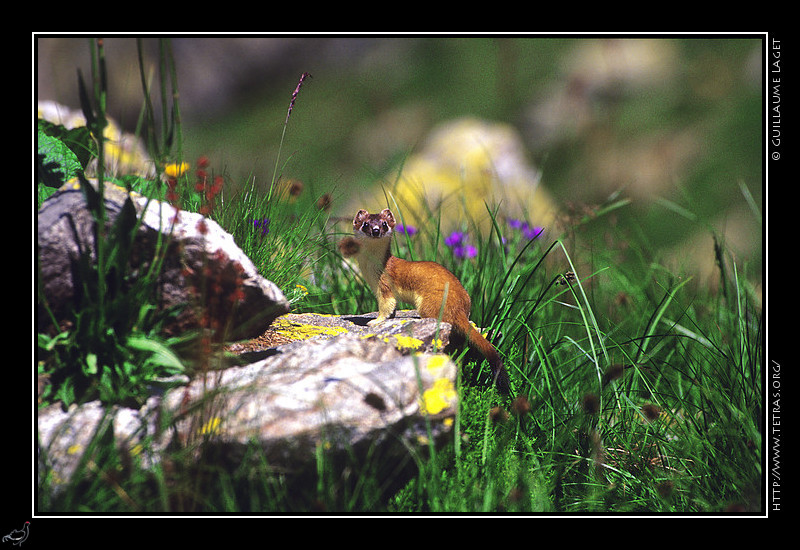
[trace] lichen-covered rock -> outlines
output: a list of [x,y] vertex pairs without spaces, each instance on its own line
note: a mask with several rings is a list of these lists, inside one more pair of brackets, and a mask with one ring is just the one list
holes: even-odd
[[[162,402],[167,412],[177,414],[190,403],[201,403],[214,414],[204,416],[202,426],[212,420],[214,435],[207,444],[227,442],[245,446],[249,440],[259,441],[272,461],[290,467],[312,460],[318,443],[332,445],[342,450],[371,443],[375,433],[388,430],[405,439],[405,445],[418,446],[418,437],[425,434],[424,415],[441,420],[455,413],[455,366],[448,356],[437,354],[406,354],[379,340],[364,338],[355,334],[343,334],[332,338],[305,341],[300,345],[288,345],[277,349],[275,354],[253,364],[212,373],[194,381],[186,388],[170,392]],[[178,423],[178,433],[189,440],[197,437],[200,416],[190,415]],[[304,442],[287,455],[287,446],[279,443],[286,438]],[[327,441],[327,434],[336,433],[338,441]],[[435,432],[440,433],[445,425],[437,421]]]
[[[428,319],[397,319],[393,331],[399,327],[414,340],[406,341],[386,333],[379,335],[354,330],[313,336],[270,349],[266,357],[248,364],[201,374],[187,384],[151,397],[139,411],[116,406],[106,411],[97,401],[63,412],[57,405],[39,411],[39,476],[47,476],[49,490],[56,494],[75,473],[80,459],[102,422],[111,429],[122,455],[138,457],[145,468],[153,466],[175,449],[191,451],[180,456],[221,468],[239,468],[254,444],[268,467],[292,477],[312,469],[321,450],[334,462],[344,459],[371,462],[384,483],[402,483],[415,470],[414,456],[426,454],[430,444],[440,445],[450,437],[458,400],[456,389],[457,367],[448,356],[405,344],[425,341],[431,330],[438,332]],[[307,316],[335,324],[335,317]]]
[[289,313],[278,318],[258,337],[229,345],[228,350],[236,354],[256,353],[283,344],[311,339],[328,338],[344,333],[357,334],[364,338],[378,339],[394,346],[402,352],[443,351],[449,342],[450,325],[446,323],[438,323],[436,319],[420,319],[415,310],[398,310],[395,318],[388,320],[378,327],[371,327],[366,324],[376,317],[377,313],[353,316],[324,315],[311,313],[299,314]]

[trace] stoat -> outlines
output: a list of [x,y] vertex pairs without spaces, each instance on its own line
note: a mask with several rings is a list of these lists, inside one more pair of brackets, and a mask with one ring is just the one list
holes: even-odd
[[[362,209],[356,213],[353,223],[355,246],[351,246],[348,255],[355,254],[357,263],[366,282],[378,299],[378,317],[368,323],[375,326],[394,316],[398,301],[413,304],[422,318],[439,318],[450,325],[487,358],[498,390],[504,394],[510,394],[509,378],[495,347],[476,330],[469,321],[471,305],[470,297],[458,279],[442,265],[429,261],[408,261],[393,256],[390,251],[391,239],[396,222],[390,209],[384,209],[378,214],[371,214]],[[446,305],[441,310],[447,286]]]

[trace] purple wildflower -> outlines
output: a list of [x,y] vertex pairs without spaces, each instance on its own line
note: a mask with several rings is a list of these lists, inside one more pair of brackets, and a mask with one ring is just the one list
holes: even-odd
[[537,238],[544,230],[544,228],[540,226],[530,226],[528,223],[518,219],[512,219],[508,221],[508,226],[515,230],[519,230],[525,238],[531,240]]
[[454,256],[458,258],[472,258],[477,255],[477,251],[474,246],[468,243],[466,235],[464,233],[455,231],[448,237],[444,241],[446,245],[452,248]]
[[465,237],[463,233],[459,232],[453,232],[444,241],[447,246],[453,247],[461,244]]
[[535,226],[531,227],[526,224],[522,230],[523,234],[527,239],[531,240],[537,238],[544,230],[544,228],[540,226]]
[[404,226],[403,224],[399,224],[396,226],[396,230],[398,233],[405,234],[412,236],[417,232],[417,230],[414,226],[408,225],[410,226]]
[[261,233],[262,237],[266,235],[269,231],[269,224],[270,222],[269,218],[264,218],[261,220],[257,219],[253,220],[254,229],[258,229],[261,228]]

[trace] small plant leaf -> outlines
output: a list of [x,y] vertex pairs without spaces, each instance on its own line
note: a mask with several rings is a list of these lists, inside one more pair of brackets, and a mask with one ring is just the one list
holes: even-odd
[[58,188],[66,181],[75,176],[81,171],[82,167],[79,160],[72,150],[61,140],[45,133],[40,126],[37,135],[37,183],[50,187]]
[[184,366],[180,358],[165,345],[155,340],[142,336],[136,335],[128,338],[127,344],[130,348],[138,351],[147,352],[151,354],[148,360],[152,364],[161,367],[173,374],[184,370]]

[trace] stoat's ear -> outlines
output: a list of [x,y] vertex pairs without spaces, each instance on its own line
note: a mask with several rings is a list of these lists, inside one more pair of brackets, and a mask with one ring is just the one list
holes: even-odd
[[389,209],[383,209],[381,212],[381,216],[389,225],[392,229],[394,227],[396,223],[394,217],[392,213]]
[[362,225],[363,221],[369,217],[369,213],[364,209],[360,209],[356,214],[353,221],[354,228],[358,229]]

